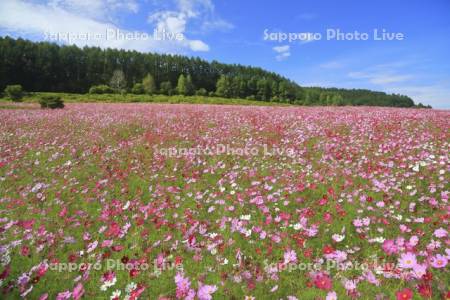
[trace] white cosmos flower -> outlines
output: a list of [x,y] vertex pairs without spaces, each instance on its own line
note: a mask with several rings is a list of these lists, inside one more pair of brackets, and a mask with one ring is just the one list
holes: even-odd
[[345,239],[345,235],[334,234],[333,233],[332,238],[335,242],[340,242],[344,240]]

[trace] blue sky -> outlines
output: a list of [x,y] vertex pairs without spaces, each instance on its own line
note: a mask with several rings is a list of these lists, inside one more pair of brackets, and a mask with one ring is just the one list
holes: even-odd
[[[58,37],[60,43],[68,43],[63,34],[68,32],[74,36],[71,42],[80,46],[89,45],[182,54],[229,63],[236,63],[257,66],[279,73],[305,86],[319,86],[353,88],[365,88],[409,95],[416,101],[438,108],[450,108],[450,2],[446,0],[400,0],[358,1],[354,0],[326,1],[186,0],[44,0],[39,1],[11,0],[0,0],[0,34],[37,40],[43,40]],[[293,34],[302,33],[302,41],[277,41],[265,39],[264,31],[274,37],[277,33]],[[398,33],[405,35],[402,40],[374,40],[374,29],[380,31],[385,30],[391,34]],[[155,30],[159,33],[178,33],[182,35],[182,39],[154,40],[153,35]],[[327,31],[338,30],[348,34],[345,40],[327,39]],[[134,34],[133,40],[110,37],[106,40],[106,31]],[[368,40],[355,40],[355,31],[368,34]],[[81,33],[99,34],[96,38],[86,39]],[[312,34],[321,34],[321,38],[311,39]],[[142,38],[142,33],[147,33],[148,37]]]

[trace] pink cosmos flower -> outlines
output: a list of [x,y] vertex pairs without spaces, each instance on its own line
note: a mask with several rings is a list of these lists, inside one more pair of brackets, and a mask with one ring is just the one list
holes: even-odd
[[420,279],[426,274],[427,268],[428,267],[424,264],[415,264],[417,265],[413,266],[413,271],[414,277],[418,278],[416,279]]
[[445,229],[441,228],[434,230],[434,236],[438,238],[444,238],[446,237],[448,233]]
[[56,299],[57,300],[67,300],[71,298],[71,292],[69,291],[63,291],[65,292],[61,292],[57,294]]
[[353,225],[356,227],[362,227],[363,225],[363,221],[360,219],[354,219],[353,221]]
[[410,269],[414,268],[417,264],[417,262],[416,255],[410,252],[406,252],[408,253],[403,253],[399,259],[399,264],[397,265],[401,268],[406,269]]
[[84,292],[85,292],[82,284],[80,283],[78,283],[75,287],[72,293],[73,298],[74,300],[78,300],[83,296]]
[[213,285],[200,285],[200,287],[198,290],[197,295],[199,299],[200,300],[211,300],[212,298],[212,294],[217,291],[217,286]]
[[48,298],[48,293],[44,293],[46,294],[42,294],[39,298],[39,300],[47,300]]
[[382,247],[384,252],[389,255],[390,255],[394,254],[398,252],[398,248],[393,240],[385,240],[383,243]]
[[345,280],[344,284],[344,288],[348,291],[352,291],[356,290],[357,286],[357,282],[353,280]]
[[284,253],[284,264],[295,263],[297,262],[297,256],[295,251],[293,250],[289,250]]
[[331,291],[327,293],[326,300],[335,300],[339,299],[337,297],[337,295],[335,291]]
[[190,288],[191,283],[189,279],[185,277],[180,273],[177,273],[175,277],[176,291],[176,295],[177,299],[180,299],[185,298],[189,296],[195,296],[195,292],[194,290]]
[[102,248],[109,247],[112,245],[113,241],[111,240],[104,240],[101,245]]
[[445,268],[448,262],[448,258],[440,254],[438,254],[431,258],[431,266],[435,268]]

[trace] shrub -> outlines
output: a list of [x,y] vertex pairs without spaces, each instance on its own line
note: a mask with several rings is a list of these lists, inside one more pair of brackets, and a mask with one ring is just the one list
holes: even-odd
[[165,81],[160,84],[160,91],[162,94],[171,96],[173,93],[172,85],[170,81]]
[[145,92],[144,85],[141,83],[136,83],[131,90],[132,93],[135,94],[144,94]]
[[98,86],[93,86],[89,89],[89,93],[92,94],[106,94],[113,93],[113,89],[106,85],[96,85]]
[[48,108],[53,109],[60,108],[64,108],[64,104],[60,96],[54,96],[51,95],[47,96],[41,96],[41,98],[39,101],[41,108]]
[[209,93],[205,90],[207,89],[201,88],[200,89],[196,91],[196,95],[199,96],[207,96],[208,94]]
[[21,85],[8,85],[7,87],[6,85],[5,91],[4,91],[6,95],[14,101],[20,101],[23,97],[23,95],[24,93]]

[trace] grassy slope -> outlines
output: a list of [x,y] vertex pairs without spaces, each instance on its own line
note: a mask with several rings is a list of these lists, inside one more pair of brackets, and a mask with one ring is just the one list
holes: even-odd
[[[242,105],[274,106],[285,106],[290,104],[274,102],[258,101],[254,100],[222,98],[218,97],[198,96],[184,96],[176,95],[172,96],[160,95],[142,95],[128,94],[124,95],[118,94],[82,94],[37,92],[35,93],[29,93],[23,100],[23,102],[33,103],[38,101],[42,95],[57,95],[61,96],[62,100],[67,103],[90,103],[94,102],[117,103],[129,103],[133,102],[152,103],[177,103],[200,104],[219,104]],[[2,98],[0,101],[11,101],[7,98]]]

